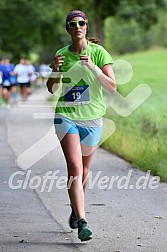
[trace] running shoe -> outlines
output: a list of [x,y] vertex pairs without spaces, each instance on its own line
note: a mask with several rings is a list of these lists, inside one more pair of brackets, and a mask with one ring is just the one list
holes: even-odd
[[83,219],[78,220],[78,238],[82,241],[87,241],[91,239],[92,239],[92,232],[89,228],[86,220],[82,218]]
[[77,223],[78,219],[77,219],[74,211],[72,208],[72,211],[68,221],[69,225],[71,229],[75,229],[78,228],[78,224]]
[[0,98],[0,103],[1,103],[3,108],[11,109],[10,108],[10,104],[6,101]]
[[1,97],[0,99],[0,103],[4,103],[4,101]]

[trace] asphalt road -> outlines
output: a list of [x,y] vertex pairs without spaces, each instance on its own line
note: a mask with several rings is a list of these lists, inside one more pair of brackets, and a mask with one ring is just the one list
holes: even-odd
[[11,111],[0,107],[0,228],[0,252],[13,252],[30,251],[37,252],[64,251],[134,252],[166,252],[167,242],[167,184],[158,182],[156,178],[133,167],[125,161],[100,148],[97,149],[92,163],[89,183],[86,198],[86,215],[89,225],[93,232],[93,240],[86,242],[82,242],[78,239],[76,230],[72,232],[67,223],[70,212],[69,202],[66,187],[66,170],[64,158],[56,137],[52,126],[53,118],[53,107],[46,101],[48,94],[45,88],[35,90],[27,102],[20,102],[12,106]]

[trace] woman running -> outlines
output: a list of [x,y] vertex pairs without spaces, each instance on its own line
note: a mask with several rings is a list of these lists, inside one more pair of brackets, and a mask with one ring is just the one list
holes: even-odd
[[54,123],[56,132],[64,154],[67,165],[68,175],[68,190],[71,207],[71,214],[69,220],[69,224],[72,229],[78,228],[78,238],[82,241],[86,241],[92,239],[92,232],[88,225],[85,215],[84,196],[88,179],[90,165],[93,155],[101,136],[103,122],[102,117],[105,113],[106,109],[103,99],[102,88],[115,92],[116,88],[115,77],[111,66],[113,61],[110,55],[102,46],[92,42],[87,39],[88,19],[85,13],[78,10],[74,10],[67,15],[66,22],[66,29],[71,37],[72,43],[64,47],[56,52],[54,59],[51,65],[53,71],[47,82],[47,87],[49,92],[60,96],[56,106]]

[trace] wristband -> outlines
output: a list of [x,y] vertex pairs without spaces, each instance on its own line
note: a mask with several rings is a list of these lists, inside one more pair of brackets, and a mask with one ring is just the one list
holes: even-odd
[[61,78],[59,79],[63,78],[63,73],[61,72],[52,72],[50,77],[53,78],[58,79]]
[[95,66],[92,70],[93,74],[97,77],[98,77],[102,74],[102,70],[96,65]]
[[53,76],[53,78],[58,79],[64,78],[63,77],[63,73],[59,72],[52,72]]

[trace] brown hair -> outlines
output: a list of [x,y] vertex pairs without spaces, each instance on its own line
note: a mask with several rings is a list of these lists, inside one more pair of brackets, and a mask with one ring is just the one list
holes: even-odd
[[100,40],[98,38],[90,37],[92,38],[87,38],[89,42],[97,44],[100,44]]

